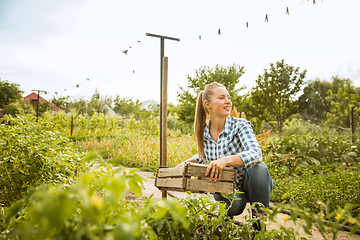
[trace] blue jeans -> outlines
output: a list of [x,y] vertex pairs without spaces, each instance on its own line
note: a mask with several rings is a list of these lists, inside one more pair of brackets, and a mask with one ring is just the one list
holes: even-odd
[[[240,198],[240,200],[234,200],[231,206],[228,210],[227,214],[231,217],[241,214],[244,210],[247,202],[253,203],[258,202],[263,203],[264,207],[269,208],[270,194],[273,188],[273,184],[272,180],[265,163],[263,162],[246,169],[246,175],[244,180],[241,186],[237,185],[237,189],[240,193],[236,194],[236,198]],[[225,198],[220,194],[214,194],[215,201],[224,201],[228,208],[232,202]],[[256,205],[257,211],[258,213],[262,214],[261,207],[262,206]],[[234,198],[233,193],[230,198]],[[255,214],[255,212],[252,213]]]

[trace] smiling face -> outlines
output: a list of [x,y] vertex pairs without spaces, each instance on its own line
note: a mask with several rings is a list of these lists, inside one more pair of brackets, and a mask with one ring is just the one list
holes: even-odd
[[230,99],[230,96],[225,88],[221,87],[216,87],[211,90],[213,94],[212,95],[210,101],[205,100],[204,104],[207,109],[208,109],[210,116],[211,117],[225,117],[229,116],[231,111],[232,103]]

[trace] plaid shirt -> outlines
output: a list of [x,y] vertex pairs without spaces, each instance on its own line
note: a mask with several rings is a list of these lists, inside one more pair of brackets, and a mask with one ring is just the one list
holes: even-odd
[[204,131],[204,159],[200,160],[198,154],[192,157],[199,163],[207,163],[222,158],[222,157],[236,154],[240,156],[243,161],[245,166],[229,166],[237,172],[237,183],[241,185],[246,173],[246,168],[249,168],[261,162],[262,162],[262,152],[249,122],[241,118],[237,118],[227,117],[223,131],[220,134],[216,143],[211,137],[209,130],[209,124],[206,125]]

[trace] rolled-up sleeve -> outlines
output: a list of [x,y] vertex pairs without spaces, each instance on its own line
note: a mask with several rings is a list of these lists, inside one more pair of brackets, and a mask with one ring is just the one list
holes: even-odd
[[262,152],[254,133],[249,123],[247,123],[239,130],[238,135],[239,138],[242,146],[242,151],[236,154],[241,157],[244,163],[245,167],[245,168],[249,168],[261,162],[262,162]]
[[200,164],[199,158],[199,154],[197,154],[192,157],[192,158],[196,160],[198,164],[199,162]]

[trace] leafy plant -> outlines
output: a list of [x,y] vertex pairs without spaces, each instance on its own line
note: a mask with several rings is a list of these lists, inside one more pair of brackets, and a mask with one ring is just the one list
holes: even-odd
[[16,117],[7,116],[6,119],[12,124],[8,125],[0,124],[0,191],[2,192],[0,199],[1,204],[9,205],[17,199],[21,198],[28,191],[29,187],[34,187],[44,183],[54,183],[52,184],[63,183],[70,184],[82,166],[80,159],[82,154],[78,151],[75,145],[70,142],[68,138],[59,132],[56,133],[51,130],[56,126],[53,123],[46,121],[35,122],[35,117],[31,115],[20,115]]
[[252,90],[251,97],[252,95],[252,100],[262,111],[266,111],[268,114],[263,116],[263,119],[267,121],[276,121],[280,136],[282,136],[282,132],[283,124],[292,114],[296,113],[297,109],[293,99],[297,92],[299,92],[303,83],[306,74],[306,70],[299,72],[299,69],[284,63],[284,59],[274,64],[270,63],[270,70],[265,69],[263,75],[259,75],[256,81],[257,85]]
[[[74,184],[70,186],[55,185],[44,185],[32,191],[22,199],[18,201],[5,211],[1,219],[3,224],[1,236],[6,239],[10,238],[45,239],[157,239],[186,239],[206,236],[210,239],[220,239],[214,233],[221,223],[224,227],[224,239],[231,239],[239,235],[240,229],[230,222],[225,226],[225,207],[220,203],[215,203],[208,198],[201,198],[197,196],[188,197],[180,201],[176,199],[166,200],[145,199],[143,203],[132,202],[126,199],[129,190],[137,195],[141,195],[142,178],[136,174],[136,170],[127,171],[122,167],[113,171],[108,167],[103,167],[97,172],[91,172],[84,175]],[[93,160],[96,155],[90,153],[85,161]],[[211,217],[209,213],[219,212],[219,217]],[[228,235],[229,231],[234,234]]]

